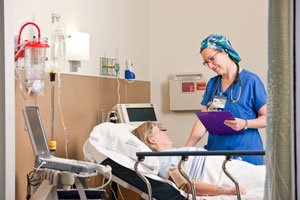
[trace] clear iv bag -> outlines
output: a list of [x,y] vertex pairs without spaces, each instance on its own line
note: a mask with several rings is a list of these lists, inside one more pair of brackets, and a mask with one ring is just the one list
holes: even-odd
[[57,23],[54,23],[54,29],[52,34],[51,43],[51,69],[54,69],[56,73],[58,73],[62,71],[65,68],[66,64],[65,58],[66,56],[66,48],[65,35],[61,26],[59,22],[55,22]]

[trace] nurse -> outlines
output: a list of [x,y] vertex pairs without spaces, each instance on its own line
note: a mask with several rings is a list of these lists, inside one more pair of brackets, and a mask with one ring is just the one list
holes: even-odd
[[[232,47],[230,41],[224,36],[216,34],[211,34],[205,39],[201,43],[200,53],[203,59],[203,65],[213,70],[217,75],[209,80],[202,102],[202,112],[209,110],[230,110],[234,117],[234,120],[225,120],[224,124],[235,130],[244,130],[244,134],[215,135],[209,134],[207,144],[204,149],[211,150],[263,150],[263,144],[258,129],[266,127],[266,91],[262,82],[257,75],[245,69],[242,69],[238,64],[241,59],[236,51]],[[185,146],[193,146],[205,135],[206,130],[200,120],[197,120],[192,129],[191,134]],[[263,165],[263,156],[241,156],[242,160],[257,165]]]

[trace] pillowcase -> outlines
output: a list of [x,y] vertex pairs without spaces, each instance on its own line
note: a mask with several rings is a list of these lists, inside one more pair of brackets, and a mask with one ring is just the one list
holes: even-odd
[[[136,152],[151,152],[151,149],[141,141],[134,135],[130,132],[137,127],[131,125],[123,123],[116,124],[107,122],[95,126],[86,142],[85,143],[83,148],[85,159],[96,161],[98,164],[108,157],[114,161],[127,168],[134,170],[134,165],[137,160]],[[157,157],[145,157],[145,160],[139,164],[138,169],[142,172],[154,174],[157,174],[159,166]]]

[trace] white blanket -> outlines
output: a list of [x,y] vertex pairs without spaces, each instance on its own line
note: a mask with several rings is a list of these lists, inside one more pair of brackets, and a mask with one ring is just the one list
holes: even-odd
[[[259,166],[253,165],[249,163],[243,161],[237,160],[233,160],[226,163],[226,168],[233,177],[238,181],[239,185],[246,189],[247,193],[246,195],[242,195],[242,199],[253,200],[263,199],[264,193],[264,186],[266,169],[264,165]],[[202,172],[201,178],[194,178],[199,176],[198,171],[196,174],[195,171],[201,170],[201,166],[197,165],[204,159],[198,159],[202,156],[189,156],[188,161],[184,162],[184,166],[189,174],[193,174],[194,179],[202,182],[223,187],[229,188],[235,187],[234,183],[229,179],[223,171],[222,166],[226,156],[206,156],[205,163]],[[216,199],[223,200],[236,199],[236,195],[221,195],[217,196],[205,196],[196,198],[200,200],[207,199]],[[187,194],[182,191],[180,191],[183,196],[187,197]],[[193,151],[198,150],[195,148],[189,148],[189,151]]]
[[[198,196],[197,195],[196,200],[235,200],[237,199],[237,195],[219,195],[217,196]],[[183,191],[184,190],[179,190],[174,183],[168,180],[163,179],[158,176],[152,175],[154,174],[150,174],[146,176],[155,180],[167,183],[171,185],[177,190],[181,193],[182,196],[191,200],[193,199],[191,194],[188,194]],[[263,200],[263,188],[261,191],[257,191],[257,193],[248,193],[245,195],[241,195],[241,199],[244,200]]]
[[[243,187],[247,190],[247,194],[242,196],[242,199],[253,200],[259,199],[263,199],[264,193],[264,186],[265,182],[266,170],[265,166],[263,165],[258,166],[247,163],[243,161],[233,160],[226,163],[226,168],[232,176],[238,181],[239,185]],[[212,184],[217,185],[221,187],[235,187],[233,182],[226,176],[222,169],[222,163],[226,156],[209,156],[206,160],[204,168],[202,177],[200,181],[203,182]],[[228,199],[226,195],[221,195],[216,199]],[[209,199],[207,196],[205,199]]]

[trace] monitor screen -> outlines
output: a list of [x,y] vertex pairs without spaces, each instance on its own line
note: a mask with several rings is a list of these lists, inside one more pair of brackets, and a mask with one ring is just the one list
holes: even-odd
[[153,107],[141,107],[139,108],[127,108],[128,117],[130,122],[147,121],[157,121],[157,120],[154,109]]
[[31,136],[31,140],[33,147],[36,152],[34,152],[40,156],[47,155],[49,154],[48,143],[47,145],[47,140],[45,137],[45,135],[42,123],[40,117],[39,112],[37,107],[25,107],[24,112],[26,119],[27,126],[29,133]]
[[150,103],[132,103],[128,104],[118,104],[114,106],[113,110],[117,111],[118,121],[116,122],[121,123],[126,123],[130,124],[134,126],[138,126],[147,121],[158,122],[159,120],[159,116],[157,115],[155,105],[154,105]]

